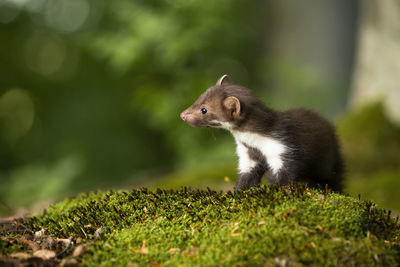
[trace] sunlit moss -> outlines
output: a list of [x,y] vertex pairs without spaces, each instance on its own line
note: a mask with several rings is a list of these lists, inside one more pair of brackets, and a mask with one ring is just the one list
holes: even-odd
[[[44,214],[24,221],[24,224],[36,231],[43,228],[56,237],[83,238],[86,245],[86,251],[80,260],[93,266],[104,265],[126,265],[130,263],[142,265],[156,264],[167,265],[186,265],[202,266],[216,264],[220,266],[236,265],[267,265],[283,263],[294,265],[334,266],[341,265],[395,265],[400,263],[400,224],[385,211],[377,208],[370,202],[355,199],[347,196],[309,188],[301,184],[281,187],[275,185],[258,187],[248,191],[223,193],[210,190],[193,190],[186,188],[179,190],[158,190],[154,192],[144,189],[127,192],[123,191],[96,192],[69,199],[47,209]],[[95,239],[95,231],[101,228],[106,231],[99,237]]]

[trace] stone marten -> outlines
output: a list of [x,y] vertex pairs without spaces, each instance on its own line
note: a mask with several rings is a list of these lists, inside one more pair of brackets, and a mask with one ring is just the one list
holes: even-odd
[[338,142],[333,125],[316,113],[303,108],[293,109],[281,112],[271,109],[253,95],[249,89],[231,83],[227,75],[223,75],[217,82],[215,86],[210,87],[196,100],[194,104],[180,114],[181,118],[190,125],[196,127],[211,127],[222,128],[230,131],[235,139],[237,146],[237,154],[239,158],[239,176],[234,190],[239,190],[253,187],[260,183],[262,177],[265,173],[270,183],[285,184],[296,181],[302,181],[312,185],[328,186],[336,191],[342,191],[342,184],[343,164]]

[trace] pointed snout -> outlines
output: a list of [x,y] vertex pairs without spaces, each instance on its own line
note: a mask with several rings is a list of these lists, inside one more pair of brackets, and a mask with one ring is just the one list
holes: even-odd
[[186,109],[185,111],[183,111],[180,115],[181,119],[184,121],[186,121],[188,116],[188,113]]
[[194,116],[189,109],[187,109],[180,114],[181,119],[191,125],[192,125],[195,120],[195,117]]

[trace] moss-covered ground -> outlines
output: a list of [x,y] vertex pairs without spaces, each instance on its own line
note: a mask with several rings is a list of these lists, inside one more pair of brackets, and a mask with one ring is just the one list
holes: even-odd
[[[128,191],[95,192],[68,199],[46,209],[43,214],[2,224],[0,246],[3,263],[39,260],[40,264],[56,265],[68,263],[93,266],[175,266],[179,265],[198,266],[299,266],[303,265],[326,266],[395,266],[400,264],[400,222],[370,202],[324,190],[310,189],[301,184],[285,186],[264,186],[241,192],[218,192],[210,190],[194,190],[186,188],[174,191],[140,189]],[[49,257],[30,257],[37,250],[55,252]],[[67,240],[68,246],[56,246],[49,244],[51,240]]]

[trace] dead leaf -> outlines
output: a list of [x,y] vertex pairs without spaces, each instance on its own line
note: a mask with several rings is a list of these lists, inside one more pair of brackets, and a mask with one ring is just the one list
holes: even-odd
[[267,223],[265,221],[262,221],[258,222],[258,226],[259,228],[262,224],[263,225]]
[[173,254],[180,252],[180,249],[178,248],[172,248],[168,249],[168,253],[169,252]]
[[290,209],[283,214],[283,218],[287,219],[286,218],[286,217],[294,212],[294,209],[292,208]]
[[74,257],[78,257],[81,256],[84,252],[84,246],[82,245],[80,245],[78,246],[74,249],[72,256]]
[[76,259],[72,258],[67,258],[63,259],[60,263],[60,266],[75,266],[79,263],[78,262]]
[[231,232],[231,236],[235,237],[243,235],[240,233],[235,233],[239,228],[238,223],[234,224],[237,225]]
[[145,243],[145,239],[144,241],[143,239],[142,246],[140,249],[140,253],[145,254],[147,254],[148,253],[148,249],[145,245],[146,241]]
[[145,245],[146,241],[145,243],[145,240],[143,240],[141,248],[139,250],[132,248],[131,249],[132,252],[142,254],[148,254],[148,249]]
[[35,257],[38,257],[44,260],[47,260],[55,257],[56,255],[57,254],[53,251],[45,249],[40,249],[42,250],[38,250],[33,253],[34,258]]
[[15,252],[17,253],[12,253],[10,256],[10,257],[19,259],[24,260],[28,259],[32,257],[33,256],[27,253],[19,252]]
[[305,245],[308,247],[313,248],[311,249],[316,249],[316,244],[313,242],[310,243]]

